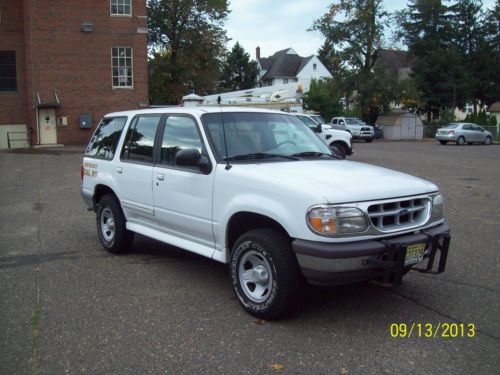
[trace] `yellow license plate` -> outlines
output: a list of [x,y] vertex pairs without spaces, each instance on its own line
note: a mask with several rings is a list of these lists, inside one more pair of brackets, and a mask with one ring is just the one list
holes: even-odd
[[406,249],[405,266],[418,263],[422,261],[423,261],[425,248],[426,248],[426,244],[425,243],[421,243],[419,244],[409,245]]

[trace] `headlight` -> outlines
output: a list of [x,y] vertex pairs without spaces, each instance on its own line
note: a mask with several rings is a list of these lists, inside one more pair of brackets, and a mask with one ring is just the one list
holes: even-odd
[[307,215],[307,222],[310,229],[317,234],[325,236],[331,236],[355,233],[363,232],[368,229],[366,218],[362,211],[356,208],[342,207],[317,206],[310,209]]
[[443,206],[443,200],[442,196],[439,194],[433,197],[431,219],[431,221],[435,221],[440,219],[443,218],[444,211]]

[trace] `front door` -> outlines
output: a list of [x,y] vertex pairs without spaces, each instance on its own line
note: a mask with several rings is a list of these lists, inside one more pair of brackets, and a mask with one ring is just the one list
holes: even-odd
[[38,118],[39,123],[40,137],[40,144],[44,145],[53,144],[57,144],[56,120],[55,113],[55,109],[39,109],[38,113],[39,119]]
[[[163,230],[167,233],[199,244],[208,247],[214,248],[214,239],[212,229],[212,194],[215,169],[206,174],[196,167],[186,167],[178,166],[175,161],[175,154],[182,149],[196,149],[202,154],[206,155],[202,138],[195,119],[186,115],[168,115],[161,140],[160,160],[153,173],[153,191],[155,215]],[[199,253],[209,257],[214,253],[207,251]]]

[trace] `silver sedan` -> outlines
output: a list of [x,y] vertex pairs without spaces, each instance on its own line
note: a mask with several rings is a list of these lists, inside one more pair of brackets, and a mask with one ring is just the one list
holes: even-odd
[[489,146],[492,142],[492,133],[475,124],[469,123],[451,123],[437,130],[435,137],[443,146],[449,142],[454,142],[458,145],[463,145],[466,143],[470,144],[475,143],[483,143]]

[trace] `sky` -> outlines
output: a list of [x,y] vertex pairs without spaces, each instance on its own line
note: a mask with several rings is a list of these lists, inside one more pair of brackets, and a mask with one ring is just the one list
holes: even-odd
[[[316,53],[324,41],[319,32],[308,32],[307,29],[311,27],[315,19],[320,18],[326,11],[332,0],[229,0],[231,12],[225,25],[228,37],[232,39],[228,44],[229,49],[238,41],[249,54],[251,58],[255,60],[255,50],[258,45],[261,50],[261,57],[268,57],[280,50],[291,47],[301,56],[309,56]],[[389,12],[406,8],[406,2],[399,0],[384,0],[384,9]],[[494,5],[495,0],[483,0],[484,6],[489,8]]]

